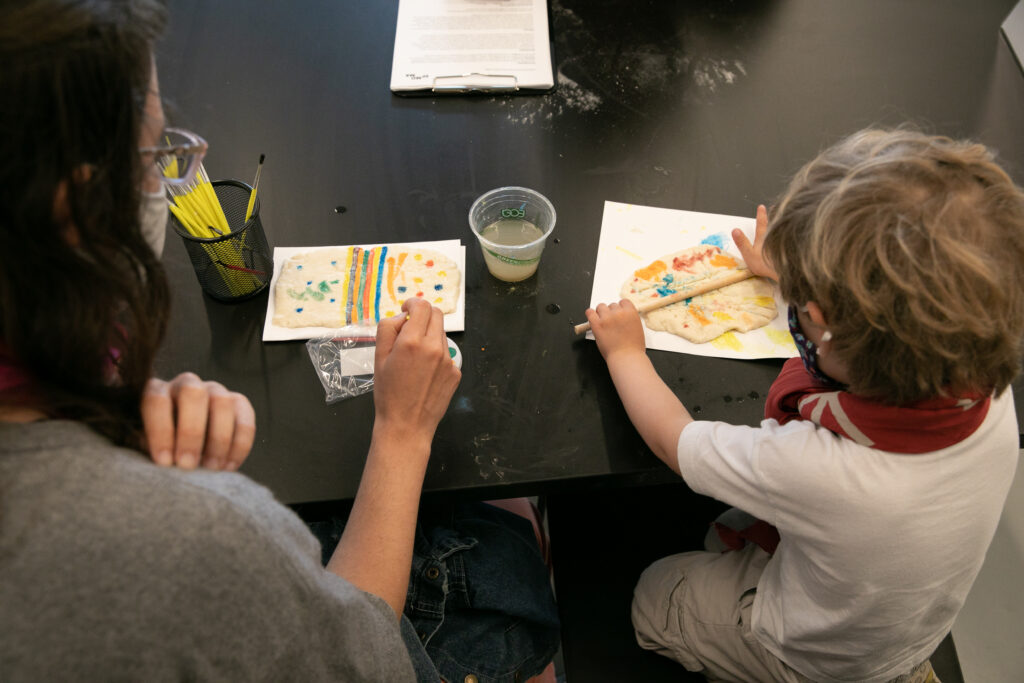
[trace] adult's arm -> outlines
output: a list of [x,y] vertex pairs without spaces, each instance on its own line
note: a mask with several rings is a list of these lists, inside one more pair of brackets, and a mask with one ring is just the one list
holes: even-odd
[[407,315],[388,319],[378,324],[374,386],[375,419],[370,449],[353,508],[344,532],[327,568],[361,589],[384,599],[399,616],[403,611],[408,584],[418,506],[433,435],[462,376],[451,361],[443,328],[443,313],[420,299],[410,299],[402,306]]

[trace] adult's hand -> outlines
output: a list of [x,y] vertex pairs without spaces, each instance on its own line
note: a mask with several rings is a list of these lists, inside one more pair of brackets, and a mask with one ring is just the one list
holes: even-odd
[[379,322],[376,343],[374,381],[375,429],[386,429],[392,436],[415,439],[420,444],[429,444],[462,376],[451,360],[443,327],[443,312],[419,298],[411,298],[404,303],[402,309],[406,314]]
[[200,465],[205,468],[219,470],[237,470],[251,451],[255,434],[255,415],[252,406],[246,397],[239,393],[230,391],[218,382],[202,380],[192,372],[186,372],[179,375],[169,382],[154,378],[149,381],[143,395],[141,410],[148,450],[154,462],[162,466],[177,466],[183,469],[193,469]]

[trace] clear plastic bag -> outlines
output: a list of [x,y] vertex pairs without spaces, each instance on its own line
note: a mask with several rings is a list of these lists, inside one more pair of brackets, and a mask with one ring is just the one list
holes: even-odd
[[326,394],[326,403],[330,404],[344,399],[373,391],[374,376],[375,329],[363,327],[344,327],[336,330],[329,336],[311,339],[305,343],[315,371],[323,386]]

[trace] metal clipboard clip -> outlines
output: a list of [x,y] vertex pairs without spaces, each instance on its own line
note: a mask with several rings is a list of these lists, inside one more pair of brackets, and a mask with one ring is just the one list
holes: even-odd
[[443,93],[489,92],[517,92],[519,89],[517,76],[513,75],[471,73],[467,74],[435,77],[433,81],[432,92]]

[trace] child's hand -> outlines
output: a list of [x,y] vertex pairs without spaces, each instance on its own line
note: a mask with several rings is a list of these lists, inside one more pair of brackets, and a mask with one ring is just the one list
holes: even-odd
[[586,309],[585,314],[591,326],[598,348],[606,362],[610,362],[613,356],[634,353],[645,356],[645,336],[639,315],[633,303],[624,298],[620,303],[599,304],[596,309]]
[[768,264],[763,255],[763,247],[764,239],[767,233],[768,224],[767,211],[764,205],[759,205],[756,214],[755,240],[753,246],[741,229],[732,230],[732,237],[750,271],[756,275],[767,277],[777,281],[778,276],[774,269]]

